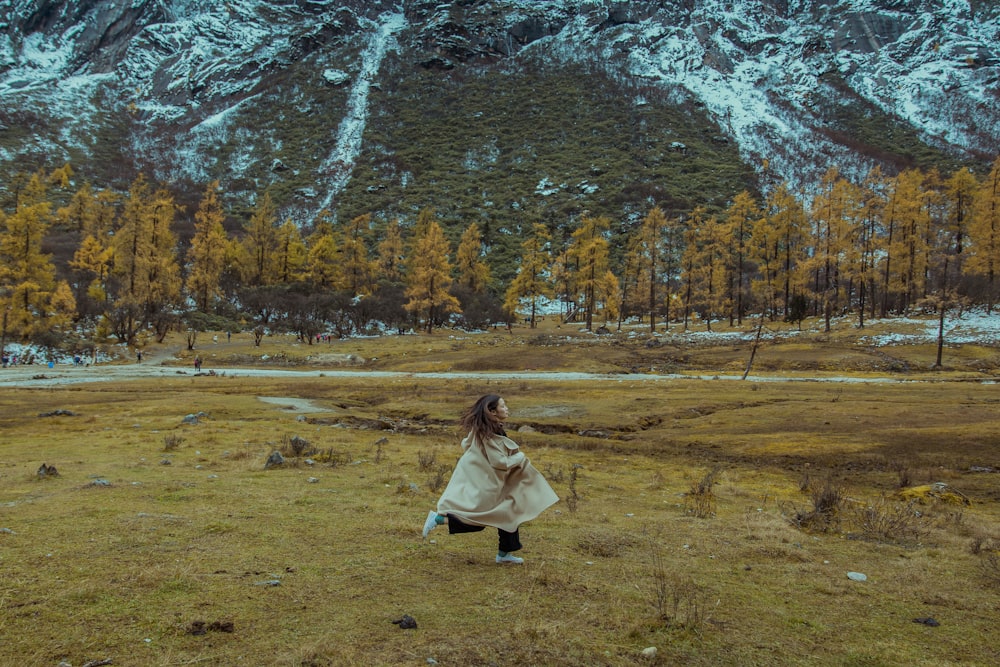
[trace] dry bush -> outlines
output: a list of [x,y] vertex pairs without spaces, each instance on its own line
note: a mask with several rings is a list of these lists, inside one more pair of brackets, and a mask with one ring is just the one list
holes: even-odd
[[436,451],[433,450],[429,451],[418,451],[418,470],[421,472],[427,472],[433,470],[436,465]]
[[164,436],[164,451],[176,451],[184,441],[183,436],[178,434],[168,434]]
[[337,452],[333,447],[323,450],[319,450],[314,453],[313,457],[316,461],[330,465],[332,467],[337,467],[347,465],[351,460],[351,455],[347,452]]
[[565,479],[565,469],[562,467],[553,467],[551,463],[546,463],[544,470],[544,477],[551,483],[562,483]]
[[435,474],[428,480],[427,487],[433,492],[440,492],[444,487],[446,482],[447,472],[450,470],[448,466],[441,465],[437,467]]
[[577,491],[576,484],[578,477],[578,471],[583,467],[578,464],[573,464],[569,478],[569,491],[567,495],[564,499],[568,510],[573,514],[578,510],[579,496]]
[[651,477],[648,489],[654,491],[663,489],[666,484],[666,479],[661,471],[655,471]]
[[875,501],[856,506],[853,513],[853,518],[863,537],[880,542],[901,543],[918,542],[928,531],[922,524],[923,514],[915,509],[916,501],[901,503],[882,496]]
[[992,537],[976,536],[970,546],[970,553],[980,557],[979,568],[981,575],[986,582],[995,587],[1000,587],[1000,539]]
[[696,583],[691,576],[668,571],[660,546],[660,542],[655,535],[647,535],[650,553],[653,605],[658,618],[671,627],[680,628],[697,632],[710,618],[711,606],[706,589]]
[[783,511],[784,516],[801,530],[811,531],[826,532],[839,529],[845,498],[845,494],[843,488],[837,485],[831,480],[827,480],[820,488],[811,488],[811,495],[812,509],[807,511]]
[[385,455],[383,448],[388,443],[388,439],[386,437],[382,437],[374,443],[375,450],[374,455],[374,463],[377,464],[381,463]]
[[313,456],[318,450],[305,439],[297,435],[290,437],[283,434],[279,450],[284,456],[298,458],[304,456]]
[[688,512],[699,518],[706,518],[714,515],[716,506],[716,498],[712,487],[716,484],[718,474],[721,470],[721,466],[716,466],[703,476],[701,480],[692,485],[685,497],[685,501]]

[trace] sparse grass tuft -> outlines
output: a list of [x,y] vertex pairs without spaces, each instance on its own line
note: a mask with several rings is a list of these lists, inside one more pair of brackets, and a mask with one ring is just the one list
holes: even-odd
[[717,482],[718,476],[722,467],[716,466],[707,473],[697,482],[692,484],[685,497],[688,512],[697,518],[707,518],[715,515],[716,505],[716,498],[713,488]]

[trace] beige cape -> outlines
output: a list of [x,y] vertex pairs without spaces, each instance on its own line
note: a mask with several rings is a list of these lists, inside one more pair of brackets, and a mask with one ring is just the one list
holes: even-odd
[[558,497],[539,471],[530,463],[514,441],[504,436],[495,436],[484,442],[477,441],[471,433],[461,442],[464,452],[451,476],[450,480],[438,503],[437,513],[453,515],[468,525],[495,527],[510,532],[516,531],[519,525],[536,517],[543,511],[558,501]]

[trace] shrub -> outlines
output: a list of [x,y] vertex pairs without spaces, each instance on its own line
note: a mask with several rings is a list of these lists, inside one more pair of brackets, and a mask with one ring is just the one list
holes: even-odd
[[811,495],[812,509],[807,511],[782,512],[798,529],[824,532],[839,529],[845,497],[843,488],[834,484],[831,480],[827,480],[820,488],[811,488]]
[[446,479],[446,475],[449,469],[448,466],[443,465],[438,467],[434,475],[428,482],[428,488],[433,492],[439,492],[445,485]]
[[715,514],[716,500],[713,490],[716,479],[722,467],[716,466],[699,481],[693,485],[685,496],[688,512],[699,518],[707,518]]
[[866,538],[883,542],[898,542],[917,541],[926,533],[926,529],[920,525],[923,515],[915,509],[916,501],[910,501],[906,503],[895,502],[883,496],[876,500],[855,508],[854,519],[862,535]]
[[184,437],[178,434],[168,434],[164,436],[164,451],[173,451],[179,448],[179,446],[184,442]]
[[279,449],[283,455],[293,457],[311,456],[317,453],[317,449],[313,446],[305,439],[297,435],[290,437],[286,436],[282,436],[282,441]]
[[427,472],[433,469],[436,464],[436,451],[420,451],[418,454],[418,470],[421,472]]
[[979,568],[984,580],[993,586],[1000,586],[1000,539],[989,537],[979,536],[975,538],[970,546],[970,550],[972,554],[980,557]]

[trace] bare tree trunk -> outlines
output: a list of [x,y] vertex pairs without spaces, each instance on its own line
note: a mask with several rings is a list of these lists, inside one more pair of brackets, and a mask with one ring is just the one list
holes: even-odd
[[935,368],[941,368],[943,356],[944,334],[944,327],[946,307],[945,306],[945,300],[942,298],[939,309],[939,322],[937,344],[937,352]]
[[744,373],[741,379],[746,380],[751,370],[754,360],[761,338],[764,319],[763,312],[760,316],[753,344],[751,348],[751,353]]

